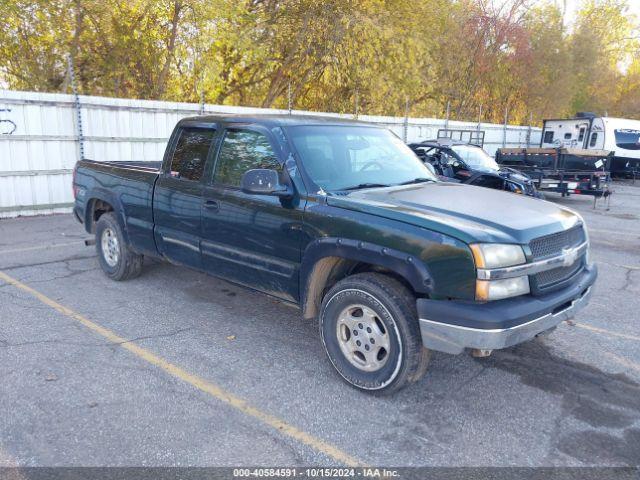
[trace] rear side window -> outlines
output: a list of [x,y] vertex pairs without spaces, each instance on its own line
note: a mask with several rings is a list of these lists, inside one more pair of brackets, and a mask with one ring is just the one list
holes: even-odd
[[276,156],[268,139],[264,134],[258,132],[242,130],[229,130],[226,134],[219,155],[214,175],[214,183],[235,187],[239,187],[242,175],[247,171],[253,169],[273,169],[278,170],[280,166]]
[[553,143],[554,137],[554,132],[552,131],[545,131],[544,136],[544,138],[543,142],[546,143]]
[[598,135],[599,134],[594,132],[594,133],[591,134],[589,146],[592,147],[596,146]]
[[177,177],[194,181],[201,180],[207,156],[216,130],[197,128],[184,128],[181,132],[175,148],[171,164],[171,175]]

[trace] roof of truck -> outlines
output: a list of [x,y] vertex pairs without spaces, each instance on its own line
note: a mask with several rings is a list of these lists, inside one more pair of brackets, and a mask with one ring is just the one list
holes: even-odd
[[312,125],[343,125],[378,126],[373,124],[345,118],[308,115],[270,114],[216,114],[214,115],[203,115],[184,118],[178,123],[201,124],[230,123],[239,123],[254,124],[268,126],[289,126]]

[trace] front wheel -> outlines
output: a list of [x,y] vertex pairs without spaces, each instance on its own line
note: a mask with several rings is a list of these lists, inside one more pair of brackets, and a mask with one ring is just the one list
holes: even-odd
[[143,256],[132,251],[125,242],[121,227],[113,213],[109,212],[100,216],[96,225],[96,248],[100,265],[104,273],[110,278],[117,281],[125,280],[139,276],[142,270]]
[[324,297],[319,318],[321,338],[329,359],[342,378],[356,388],[374,393],[389,393],[394,392],[421,378],[427,370],[430,353],[422,344],[415,304],[415,298],[407,288],[393,278],[378,273],[364,273],[347,277],[336,284]]

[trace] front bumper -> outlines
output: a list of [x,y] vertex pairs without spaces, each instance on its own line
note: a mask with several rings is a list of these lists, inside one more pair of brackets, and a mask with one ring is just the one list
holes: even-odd
[[569,287],[538,297],[529,295],[505,300],[483,303],[421,299],[416,300],[423,345],[429,349],[458,355],[466,348],[489,350],[504,348],[527,341],[539,334],[553,328],[563,321],[573,317],[577,312],[586,306],[592,293],[592,287],[597,277],[597,268],[593,265],[588,265]]

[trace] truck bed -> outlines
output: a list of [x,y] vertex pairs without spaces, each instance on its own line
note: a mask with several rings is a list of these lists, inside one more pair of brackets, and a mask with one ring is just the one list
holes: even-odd
[[162,161],[108,161],[82,160],[77,163],[75,171],[75,183],[78,189],[77,196],[81,201],[77,201],[73,212],[81,222],[87,224],[90,231],[94,220],[91,216],[92,203],[82,201],[85,192],[100,192],[102,197],[110,204],[114,206],[115,214],[124,216],[122,220],[127,226],[129,241],[138,252],[148,254],[155,254],[156,250],[153,234],[153,193],[162,165]]

